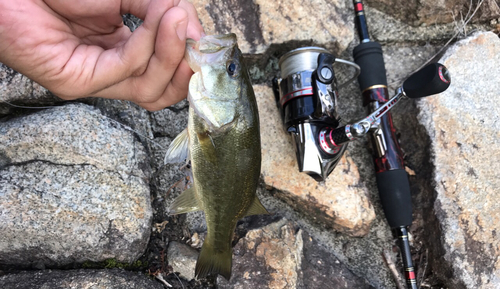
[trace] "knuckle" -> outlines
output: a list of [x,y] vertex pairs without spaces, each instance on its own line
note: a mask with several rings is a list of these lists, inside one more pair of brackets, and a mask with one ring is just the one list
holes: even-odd
[[135,98],[137,102],[146,104],[154,102],[161,96],[149,87],[152,87],[146,83],[148,82],[138,81],[134,81],[134,92]]
[[147,63],[141,62],[139,63],[137,63],[132,71],[132,76],[139,76],[143,75],[146,71],[148,66]]

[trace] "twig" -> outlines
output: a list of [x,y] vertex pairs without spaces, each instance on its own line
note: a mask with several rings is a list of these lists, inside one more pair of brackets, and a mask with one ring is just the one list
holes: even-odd
[[[484,1],[485,0],[481,0],[478,4],[476,8],[470,17],[468,19],[467,16],[470,12],[470,8],[469,6],[469,11],[466,16],[466,18],[467,18],[465,22],[462,20],[463,24],[461,29],[458,29],[458,30],[438,51],[423,64],[419,67],[410,73],[408,74],[410,75],[418,71],[428,64],[448,46],[462,31],[462,30],[466,31],[466,26],[474,16]],[[397,84],[402,80],[405,78],[400,78],[395,80],[388,84],[390,86]]]
[[168,197],[174,188],[179,188],[179,185],[185,180],[183,179],[182,179],[178,181],[171,186],[170,186],[165,195],[166,198],[168,198]]
[[[418,281],[418,288],[421,288],[422,285],[424,280],[428,264],[428,249],[426,249],[425,256],[425,261],[424,265],[423,270],[419,270],[421,271],[421,278],[419,283]],[[421,268],[421,265],[422,261],[420,261],[419,264],[419,268]]]
[[390,270],[393,276],[397,289],[406,289],[406,285],[405,287],[403,280],[404,279],[400,272],[397,270],[396,265],[390,253],[386,250],[384,250],[382,254],[383,259],[386,264]]
[[155,275],[155,278],[162,282],[166,286],[170,288],[174,287],[165,280],[164,279],[161,273],[159,273]]

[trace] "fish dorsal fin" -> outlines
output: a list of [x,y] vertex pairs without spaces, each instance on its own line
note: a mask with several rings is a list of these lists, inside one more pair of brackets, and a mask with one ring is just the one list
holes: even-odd
[[245,216],[255,215],[264,214],[269,214],[269,213],[261,203],[257,196],[256,195],[252,204],[246,213]]
[[169,215],[175,215],[185,213],[198,211],[202,210],[200,202],[196,194],[194,186],[181,193],[181,195],[175,199],[169,210]]
[[189,148],[189,142],[188,129],[186,128],[178,135],[176,137],[172,142],[169,147],[165,156],[164,162],[165,164],[170,163],[181,163],[185,161],[188,157],[189,151],[188,146]]

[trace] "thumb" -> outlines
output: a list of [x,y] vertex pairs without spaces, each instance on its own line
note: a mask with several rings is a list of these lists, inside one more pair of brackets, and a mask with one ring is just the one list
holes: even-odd
[[145,71],[140,75],[130,77],[119,83],[93,95],[95,96],[108,97],[119,96],[119,98],[130,100],[139,103],[144,107],[152,110],[161,109],[178,101],[186,96],[189,79],[192,73],[189,67],[179,67],[184,56],[186,35],[189,21],[185,10],[178,7],[173,7],[165,13],[159,26],[154,47],[154,53],[149,60]]
[[165,14],[172,6],[172,1],[152,0],[147,9],[147,13],[143,24],[135,30],[127,41],[121,46],[104,51],[97,57],[93,69],[89,75],[87,75],[86,87],[88,87],[89,93],[95,93],[120,82],[133,75],[141,75],[147,68],[149,61],[155,50],[155,43],[161,21]]

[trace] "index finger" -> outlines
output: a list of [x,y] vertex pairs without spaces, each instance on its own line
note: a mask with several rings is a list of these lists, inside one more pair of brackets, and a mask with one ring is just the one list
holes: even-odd
[[[188,18],[187,37],[197,40],[204,34],[204,30],[199,20],[198,14],[193,4],[188,1],[184,0],[164,0],[168,3],[167,6],[172,7],[177,6],[184,9],[188,13]],[[147,9],[151,0],[122,0],[121,5],[121,14],[125,14],[129,13],[143,20],[146,15]]]
[[179,7],[183,8],[188,14],[189,23],[188,24],[187,33],[187,37],[195,40],[199,40],[200,39],[202,34],[204,34],[204,30],[200,22],[196,9],[192,3],[188,1],[181,0],[180,4],[179,2]]

